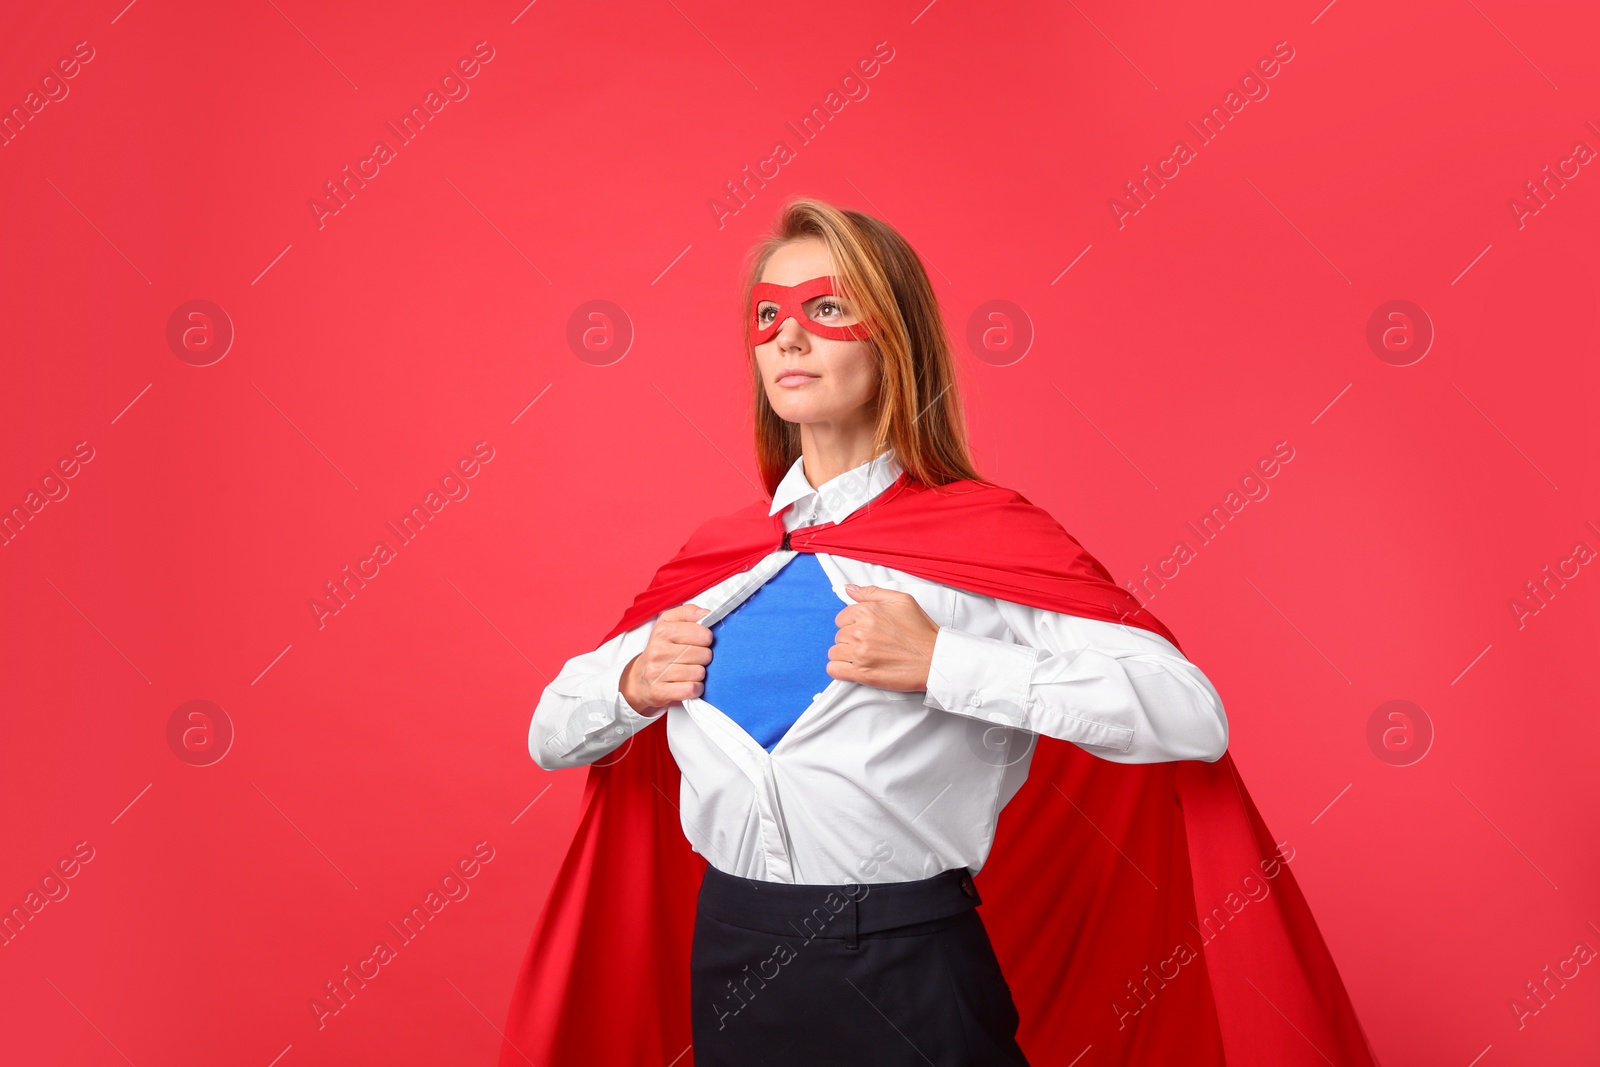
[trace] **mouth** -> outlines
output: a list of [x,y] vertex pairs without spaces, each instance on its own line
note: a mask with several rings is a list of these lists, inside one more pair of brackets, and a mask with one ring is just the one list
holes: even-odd
[[814,373],[794,368],[782,370],[776,380],[776,384],[786,387],[796,387],[821,377]]

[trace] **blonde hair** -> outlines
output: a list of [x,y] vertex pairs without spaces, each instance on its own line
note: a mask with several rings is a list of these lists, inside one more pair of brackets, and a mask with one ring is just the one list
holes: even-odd
[[781,419],[769,404],[752,342],[751,292],[774,252],[791,241],[812,238],[822,241],[831,255],[844,298],[852,302],[875,333],[866,341],[877,365],[879,384],[874,454],[892,446],[898,463],[912,478],[932,488],[963,479],[982,481],[970,458],[951,345],[932,285],[916,252],[895,229],[875,217],[810,198],[795,198],[785,205],[770,236],[756,246],[744,282],[740,312],[753,389],[756,459],[767,492],[772,493],[801,452],[799,425]]

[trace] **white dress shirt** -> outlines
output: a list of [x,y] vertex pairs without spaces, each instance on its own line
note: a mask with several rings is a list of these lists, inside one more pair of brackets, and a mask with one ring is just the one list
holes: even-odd
[[[961,866],[976,874],[988,857],[1000,811],[1025,781],[1038,733],[1070,741],[1102,759],[1124,763],[1219,759],[1227,747],[1227,723],[1219,696],[1205,675],[1169,641],[1144,629],[1040,609],[954,588],[889,568],[819,551],[816,556],[844,608],[846,583],[908,592],[939,627],[926,692],[898,692],[832,678],[769,752],[716,706],[694,697],[647,716],[636,712],[619,691],[622,670],[648,644],[653,618],[568,661],[542,694],[529,727],[530,755],[546,771],[595,763],[663,717],[670,749],[683,774],[678,805],[683,830],[695,851],[720,870],[747,878],[785,883],[838,884],[916,880]],[[770,514],[786,508],[785,529],[840,521],[891,486],[902,470],[890,451],[813,489],[798,458],[775,491]],[[688,601],[711,611],[700,622],[709,628],[794,558],[793,550],[778,550]]]

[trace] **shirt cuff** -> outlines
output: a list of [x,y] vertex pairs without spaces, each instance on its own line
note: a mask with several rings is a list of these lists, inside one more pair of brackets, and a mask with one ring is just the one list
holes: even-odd
[[620,744],[622,739],[662,717],[664,707],[651,715],[644,715],[634,710],[620,690],[621,674],[626,667],[625,663],[587,680],[576,694],[581,701],[560,732],[549,736],[544,742],[546,750],[554,757],[563,760],[584,746],[603,743],[609,738],[613,744]]
[[938,630],[931,660],[925,706],[1026,729],[1026,707],[1034,669],[1038,661],[1038,651],[1026,645],[968,633],[946,626]]

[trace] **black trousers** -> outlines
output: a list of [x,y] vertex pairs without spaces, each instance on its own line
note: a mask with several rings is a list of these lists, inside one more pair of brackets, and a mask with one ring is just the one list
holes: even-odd
[[1014,1036],[1020,1019],[976,907],[981,902],[971,878],[962,868],[913,882],[830,885],[781,884],[735,877],[708,866],[699,895],[691,958],[692,1031],[695,1067],[974,1067],[1027,1066]]

